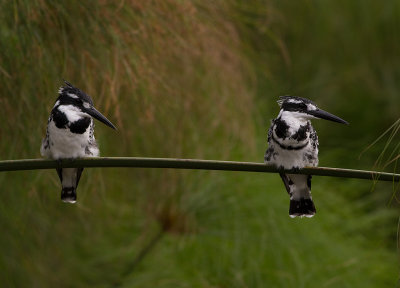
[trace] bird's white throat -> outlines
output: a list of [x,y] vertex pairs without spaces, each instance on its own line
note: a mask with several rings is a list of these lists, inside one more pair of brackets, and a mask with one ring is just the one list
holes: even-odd
[[69,122],[74,122],[79,120],[83,118],[83,117],[87,117],[89,115],[86,113],[81,111],[81,109],[75,106],[71,105],[60,105],[58,108],[59,111],[63,112],[66,116]]

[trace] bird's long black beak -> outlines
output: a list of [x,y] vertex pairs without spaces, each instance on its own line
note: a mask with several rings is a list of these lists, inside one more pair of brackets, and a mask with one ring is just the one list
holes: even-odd
[[114,129],[116,129],[116,127],[103,115],[97,110],[93,107],[91,107],[85,111],[94,118],[98,120],[108,126]]
[[328,112],[318,108],[318,109],[310,111],[307,111],[307,113],[317,118],[328,120],[344,124],[349,124],[348,122]]

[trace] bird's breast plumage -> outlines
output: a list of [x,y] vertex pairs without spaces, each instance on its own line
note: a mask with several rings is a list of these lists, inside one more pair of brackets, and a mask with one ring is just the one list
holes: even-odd
[[292,118],[291,121],[286,121],[278,117],[277,119],[272,120],[271,126],[268,133],[268,140],[269,146],[265,154],[265,163],[288,169],[310,166],[318,166],[318,138],[316,132],[309,121],[294,121]]
[[[90,157],[94,157],[99,155],[99,151],[94,136],[94,125],[92,117],[83,117],[77,118],[75,113],[65,113],[65,111],[55,108],[52,112],[48,123],[46,137],[42,142],[41,153],[45,157],[53,159],[73,158]],[[70,121],[71,118],[75,121]]]

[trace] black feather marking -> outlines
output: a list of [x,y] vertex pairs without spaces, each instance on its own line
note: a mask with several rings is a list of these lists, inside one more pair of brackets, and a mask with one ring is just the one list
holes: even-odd
[[293,183],[287,175],[283,173],[279,173],[279,174],[282,179],[286,189],[290,197],[292,196],[291,194],[290,185],[293,185]]
[[313,128],[310,134],[310,137],[312,145],[314,150],[318,148],[319,143],[318,141],[318,137],[316,132]]
[[270,142],[272,136],[273,130],[274,119],[273,121],[272,119],[270,127],[268,130],[268,132],[267,141]]
[[315,206],[311,198],[302,198],[299,200],[290,200],[290,202],[289,215],[292,217],[296,217],[300,216],[301,217],[303,216],[312,217],[316,212]]
[[273,150],[269,148],[266,150],[266,152],[264,156],[264,161],[265,163],[270,162],[271,158],[273,155]]
[[62,168],[56,168],[57,173],[62,184],[62,178],[63,180],[62,173]]
[[285,139],[287,138],[287,135],[289,127],[286,123],[286,122],[278,118],[274,120],[275,132],[278,138]]
[[89,144],[92,145],[96,145],[94,137],[94,129],[95,125],[93,121],[92,120],[92,124],[89,131]]
[[[271,144],[266,151],[264,155],[264,161],[265,163],[270,161],[272,156],[273,156],[273,152],[274,152],[271,146]],[[268,131],[267,142],[270,143],[271,143],[272,136],[273,130],[273,121],[271,121],[271,126]]]
[[52,118],[57,128],[62,129],[63,129],[67,128],[68,120],[65,114],[57,109],[53,109],[52,114]]
[[82,171],[83,173],[84,168],[78,168],[77,171],[76,186],[77,187],[81,177]]
[[76,188],[74,187],[63,187],[62,189],[61,196],[61,200],[65,202],[75,203],[77,198],[76,192]]
[[91,123],[91,119],[89,117],[85,117],[83,118],[78,120],[72,123],[71,123],[69,127],[71,132],[77,134],[81,134],[85,133],[87,129]]
[[272,135],[272,140],[277,144],[283,149],[288,150],[300,150],[304,148],[308,145],[308,140],[305,144],[298,146],[286,146],[278,142],[275,138],[273,134]]
[[308,153],[304,153],[303,158],[304,161],[307,161],[311,163],[314,159],[314,158],[313,154]]
[[307,137],[307,133],[310,129],[310,125],[311,126],[309,122],[306,123],[308,124],[300,126],[300,128],[298,130],[291,138],[298,141],[299,142],[305,140]]
[[311,191],[311,185],[312,175],[308,175],[307,180],[307,185],[310,191]]
[[304,103],[296,103],[284,102],[282,105],[282,109],[286,111],[298,112],[302,112],[307,110],[307,105]]
[[264,157],[264,161],[265,163],[270,162],[272,155],[273,157],[274,151],[271,146],[266,150]]
[[44,148],[45,150],[49,148],[50,147],[50,143],[49,139],[48,132],[46,132],[46,137],[44,141]]

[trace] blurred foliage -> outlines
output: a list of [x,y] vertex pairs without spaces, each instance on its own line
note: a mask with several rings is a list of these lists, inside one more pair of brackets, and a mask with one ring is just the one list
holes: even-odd
[[[242,34],[246,38],[247,50],[252,56],[258,76],[258,93],[262,101],[262,113],[276,113],[276,107],[269,104],[278,95],[296,95],[313,99],[319,106],[343,117],[351,123],[351,129],[315,121],[323,146],[325,137],[330,140],[325,144],[331,148],[336,146],[356,148],[354,145],[365,147],[397,119],[400,111],[399,87],[396,80],[400,77],[399,73],[400,57],[397,52],[400,48],[400,30],[400,3],[393,1],[379,2],[371,1],[299,1],[266,1],[237,2],[238,12],[235,18],[241,27]],[[333,134],[343,137],[328,137]],[[343,144],[344,137],[348,140]]]
[[[0,154],[2,159],[39,158],[39,149],[48,115],[64,78],[91,95],[97,108],[119,127],[117,133],[96,122],[96,135],[103,156],[134,156],[175,157],[262,161],[269,122],[278,112],[277,95],[292,94],[313,99],[320,107],[349,120],[350,127],[314,120],[320,139],[320,165],[370,169],[385,145],[382,140],[358,159],[359,154],[396,120],[399,114],[398,82],[400,5],[394,1],[270,1],[264,0],[203,2],[199,1],[102,1],[68,2],[39,0],[0,1],[2,23],[0,31]],[[135,169],[86,169],[78,189],[78,205],[66,205],[59,200],[59,184],[55,171],[35,171],[0,173],[2,200],[0,204],[0,282],[7,287],[116,287],[356,287],[392,286],[397,280],[396,230],[397,226],[396,200],[389,206],[393,191],[390,183],[373,185],[367,181],[314,177],[313,188],[318,214],[312,219],[290,219],[287,215],[288,199],[278,176],[246,173]]]

